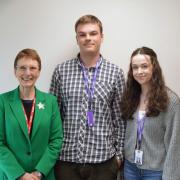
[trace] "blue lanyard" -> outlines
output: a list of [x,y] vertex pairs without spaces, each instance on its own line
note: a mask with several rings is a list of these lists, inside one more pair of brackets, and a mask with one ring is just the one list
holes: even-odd
[[93,97],[94,95],[94,89],[96,81],[99,68],[98,68],[101,63],[101,58],[96,64],[94,75],[91,81],[91,88],[88,82],[88,76],[87,71],[83,64],[81,64],[81,68],[82,68],[83,75],[85,86],[86,92],[88,96],[88,110],[91,110],[92,108],[91,106]]
[[141,147],[142,139],[144,127],[145,119],[145,115],[144,117],[140,119],[139,115],[137,121],[137,131],[138,141],[137,141],[139,146],[139,150]]

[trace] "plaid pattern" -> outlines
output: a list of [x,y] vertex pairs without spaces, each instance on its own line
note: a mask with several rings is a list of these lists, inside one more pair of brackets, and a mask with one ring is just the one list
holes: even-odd
[[[125,122],[121,118],[121,114],[119,104],[123,92],[124,82],[124,76],[123,71],[113,64],[102,58],[102,59],[97,76],[92,104],[94,115],[95,123],[93,127],[89,127],[87,123],[88,96],[86,92],[83,78],[83,74],[79,58],[74,58],[76,59],[69,60],[56,67],[51,82],[50,92],[57,97],[62,117],[64,132],[64,142],[60,157],[60,160],[79,163],[99,163],[107,160],[115,155],[120,157],[118,158],[123,158],[123,153],[125,130]],[[88,69],[89,79],[92,79],[95,69],[93,67]]]

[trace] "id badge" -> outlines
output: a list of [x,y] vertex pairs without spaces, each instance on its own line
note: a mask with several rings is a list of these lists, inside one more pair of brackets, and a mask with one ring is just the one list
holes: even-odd
[[134,162],[138,165],[142,165],[143,155],[143,151],[141,150],[137,150],[136,148],[135,153],[135,158]]
[[93,113],[90,109],[87,113],[88,125],[88,126],[92,127],[94,124],[94,120]]

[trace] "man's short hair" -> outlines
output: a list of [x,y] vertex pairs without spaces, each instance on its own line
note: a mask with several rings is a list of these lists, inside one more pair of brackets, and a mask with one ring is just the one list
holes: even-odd
[[75,32],[77,32],[77,29],[78,25],[82,24],[86,24],[90,23],[94,24],[98,24],[99,28],[100,28],[100,32],[103,33],[103,29],[101,21],[95,16],[93,15],[85,15],[83,16],[82,16],[76,21],[75,26]]

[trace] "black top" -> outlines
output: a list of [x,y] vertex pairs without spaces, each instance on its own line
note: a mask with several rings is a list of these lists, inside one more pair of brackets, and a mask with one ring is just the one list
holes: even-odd
[[26,115],[29,121],[30,117],[31,110],[32,108],[33,100],[23,100],[22,98],[22,102],[26,113]]

